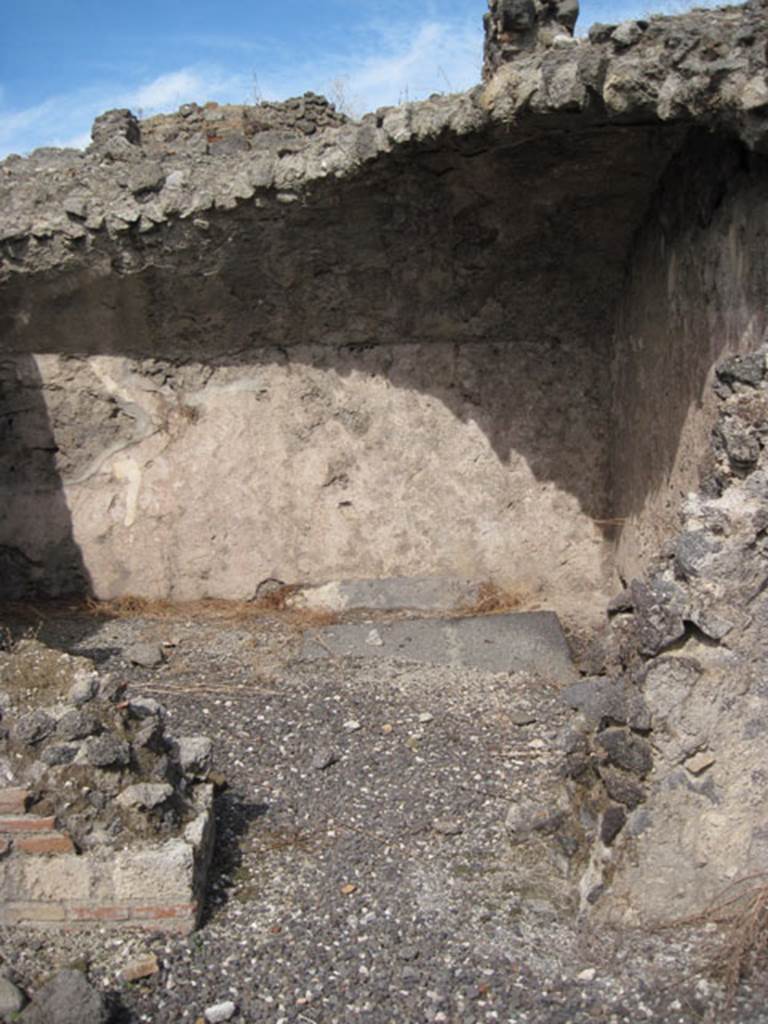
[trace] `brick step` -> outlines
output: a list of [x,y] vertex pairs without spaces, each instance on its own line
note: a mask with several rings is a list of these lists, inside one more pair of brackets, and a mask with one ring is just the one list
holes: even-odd
[[68,834],[54,831],[15,836],[13,840],[13,849],[20,853],[35,855],[75,853],[75,849],[72,840]]
[[0,788],[0,815],[14,814],[24,814],[32,795],[30,791],[23,788],[12,787],[8,788]]
[[46,831],[51,831],[55,829],[55,818],[51,816],[40,816],[29,814],[5,816],[0,817],[0,835],[5,834],[15,835],[20,833]]

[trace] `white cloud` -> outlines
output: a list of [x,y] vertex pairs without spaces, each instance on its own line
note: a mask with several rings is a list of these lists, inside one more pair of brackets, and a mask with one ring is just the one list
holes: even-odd
[[255,101],[255,91],[264,99],[282,99],[311,89],[344,101],[354,114],[439,92],[459,91],[479,82],[483,33],[477,17],[447,19],[402,17],[398,9],[398,17],[359,24],[343,51],[326,53],[310,61],[291,61],[288,52],[276,46],[271,62],[263,53],[254,68],[252,61],[223,69],[216,63],[165,70],[151,79],[121,86],[89,84],[67,94],[48,97],[43,102],[25,109],[12,109],[10,96],[0,88],[0,158],[9,152],[24,152],[45,145],[87,145],[91,121],[106,109],[127,107],[144,116],[177,108],[181,103],[209,101],[242,103]]
[[73,146],[81,148],[90,142],[90,126],[96,116],[108,109],[128,108],[146,115],[174,108],[184,102],[214,100],[221,102],[243,102],[247,100],[248,80],[243,76],[227,74],[216,68],[184,68],[158,76],[134,88],[107,89],[91,86],[66,94],[51,97],[36,106],[14,111],[0,108],[0,158],[10,152],[27,152],[39,146]]
[[325,93],[335,100],[334,92],[341,92],[346,105],[357,115],[379,107],[425,97],[436,92],[458,92],[480,81],[482,50],[482,32],[475,19],[447,21],[424,20],[416,24],[403,22],[394,25],[370,24],[367,31],[358,33],[359,48],[325,55],[320,59],[297,66],[290,71],[265,72],[258,75],[260,89],[265,98],[283,98],[310,89]]
[[352,96],[357,96],[366,110],[408,99],[421,98],[434,92],[457,92],[476,84],[480,80],[482,39],[476,28],[458,27],[436,22],[424,22],[419,28],[412,40],[381,55],[370,56],[358,67],[349,72]]

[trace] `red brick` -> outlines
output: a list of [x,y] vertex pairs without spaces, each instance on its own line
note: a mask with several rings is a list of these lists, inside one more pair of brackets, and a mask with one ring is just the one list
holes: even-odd
[[193,903],[188,904],[172,905],[133,906],[130,909],[131,916],[139,918],[149,917],[157,919],[162,918],[167,918],[182,917],[196,914],[197,910],[197,905]]
[[6,788],[0,790],[0,814],[24,814],[28,803],[31,797],[31,793],[28,790],[20,788]]
[[18,836],[15,840],[15,848],[22,853],[39,855],[51,854],[74,853],[74,846],[70,837],[66,833],[50,832],[51,833]]
[[70,907],[69,912],[69,916],[74,919],[83,921],[90,920],[98,921],[121,920],[126,920],[129,916],[129,911],[125,906],[113,905],[103,905],[101,906],[82,906]]
[[55,827],[55,818],[51,816],[49,817],[40,817],[32,815],[21,815],[23,816],[4,817],[0,817],[0,832],[15,833],[47,831],[52,831]]

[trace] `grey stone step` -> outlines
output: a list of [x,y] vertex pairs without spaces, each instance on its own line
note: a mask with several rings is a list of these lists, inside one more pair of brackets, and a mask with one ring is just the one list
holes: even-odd
[[531,671],[564,683],[573,682],[577,675],[558,617],[554,612],[522,612],[451,618],[426,618],[382,623],[368,622],[333,625],[306,630],[303,637],[302,656],[306,658],[357,657],[370,659],[393,658],[429,664],[473,667],[493,672]]
[[289,603],[305,607],[318,608],[336,612],[358,610],[392,611],[407,610],[438,613],[459,610],[473,605],[481,596],[482,584],[465,578],[442,576],[427,577],[393,577],[334,581],[322,585],[305,587],[293,595]]

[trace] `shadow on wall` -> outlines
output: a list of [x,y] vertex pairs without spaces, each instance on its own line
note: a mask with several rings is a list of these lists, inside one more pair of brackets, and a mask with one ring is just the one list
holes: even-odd
[[617,516],[628,519],[618,542],[618,564],[623,576],[635,575],[677,526],[681,499],[702,482],[714,413],[710,388],[714,366],[729,353],[753,350],[763,341],[768,319],[768,161],[734,141],[698,132],[668,168],[633,247],[626,286],[618,312],[613,357],[611,425],[611,502]]
[[[397,515],[409,510],[406,482],[396,477],[401,452],[416,442],[431,457],[429,400],[439,403],[462,425],[477,424],[499,466],[525,463],[535,477],[575,497],[583,515],[600,526],[612,513],[628,516],[643,512],[649,495],[667,493],[691,409],[700,409],[711,365],[723,351],[739,347],[745,325],[768,291],[765,266],[765,167],[733,143],[693,133],[657,193],[658,178],[681,139],[679,132],[623,129],[508,144],[495,142],[469,156],[447,147],[374,169],[367,180],[326,186],[308,201],[282,210],[250,206],[212,213],[202,234],[189,222],[117,242],[144,269],[121,274],[119,252],[107,277],[94,268],[26,284],[16,298],[23,328],[12,340],[20,352],[46,340],[49,352],[67,353],[53,380],[30,355],[3,363],[1,420],[3,432],[0,596],[31,596],[44,576],[48,594],[87,593],[91,584],[74,540],[60,480],[84,480],[100,450],[137,445],[137,406],[215,388],[255,392],[255,376],[276,367],[299,378],[306,455],[317,442],[317,427],[336,417],[355,450],[376,461],[361,425],[373,414],[393,459],[381,476],[382,500],[348,545],[354,556],[369,545],[374,514],[393,517],[392,494],[404,494]],[[435,470],[442,489],[421,519],[438,539],[457,484],[467,513],[476,508],[466,496],[486,494],[458,445]],[[412,395],[404,433],[388,430],[387,407],[365,408],[366,390],[352,385],[365,376]],[[93,356],[132,361],[132,409],[120,405],[119,389],[106,390],[87,362]],[[212,558],[210,515],[203,506],[195,523],[204,560]],[[549,546],[535,491],[526,512],[533,535]],[[154,565],[175,557],[174,549],[150,530]],[[184,508],[163,510],[164,525],[199,513],[186,491]],[[296,484],[297,459],[280,447],[285,487]],[[621,300],[613,385],[609,374],[612,317]],[[515,511],[488,520],[488,531],[518,527]],[[228,429],[245,432],[255,453],[262,440],[253,424],[236,422]],[[183,482],[195,484],[202,464],[193,448]],[[289,506],[277,503],[268,528],[282,531]],[[553,505],[551,529],[570,528],[561,505]],[[237,466],[222,482],[243,491]],[[235,563],[233,538],[223,537],[220,549]],[[465,514],[463,528],[480,535],[478,519]],[[622,295],[625,265],[633,251],[632,272]],[[317,527],[317,508],[309,508],[306,529]],[[22,524],[24,539],[10,535],[10,523]],[[326,370],[328,386],[309,378]],[[144,466],[163,452],[143,452]],[[612,496],[607,462],[613,449]],[[248,516],[233,520],[233,536]]]
[[72,522],[63,491],[57,459],[58,451],[46,406],[40,373],[34,356],[18,356],[0,358],[0,600],[21,601],[43,597],[88,596],[91,590],[89,577],[79,548],[73,537]]

